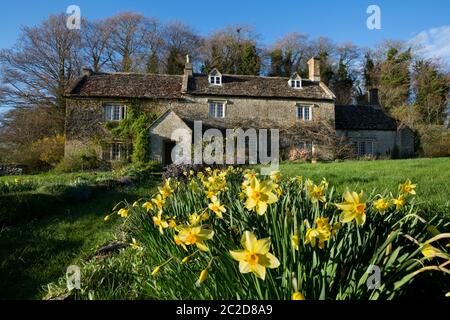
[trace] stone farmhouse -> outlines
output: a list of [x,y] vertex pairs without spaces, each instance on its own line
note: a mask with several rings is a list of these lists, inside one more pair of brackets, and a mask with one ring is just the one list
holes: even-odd
[[97,141],[97,150],[100,157],[107,161],[126,158],[130,149],[126,142],[115,139],[107,128],[106,123],[114,124],[125,118],[131,101],[138,102],[142,111],[158,113],[159,117],[150,127],[150,158],[165,164],[170,164],[170,152],[175,143],[171,138],[174,129],[181,128],[192,130],[194,120],[201,120],[205,128],[231,129],[236,128],[284,128],[288,135],[280,133],[280,149],[294,146],[305,149],[314,154],[320,153],[322,145],[303,132],[296,135],[290,128],[308,126],[326,121],[332,125],[334,134],[353,146],[357,156],[389,156],[395,153],[406,158],[414,153],[414,137],[410,129],[400,129],[395,121],[384,113],[379,106],[376,89],[369,92],[368,105],[336,105],[334,93],[320,80],[319,60],[315,58],[309,60],[309,79],[302,79],[297,73],[289,77],[271,77],[221,74],[220,70],[214,69],[208,74],[195,74],[187,56],[184,75],[121,73],[97,73],[84,68],[82,77],[67,91],[66,128],[66,140],[65,151],[66,155],[77,151],[93,141]]

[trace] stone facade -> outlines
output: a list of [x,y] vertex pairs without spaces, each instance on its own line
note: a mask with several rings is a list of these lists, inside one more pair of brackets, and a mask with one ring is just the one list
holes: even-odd
[[[191,64],[187,62],[184,76],[128,74],[121,73],[113,74],[94,73],[87,71],[75,84],[67,94],[68,99],[66,117],[66,142],[65,151],[68,155],[88,145],[97,145],[99,156],[105,145],[120,142],[114,139],[109,130],[117,121],[106,120],[105,106],[112,103],[126,106],[138,102],[141,110],[162,116],[152,126],[150,132],[150,157],[166,163],[167,153],[164,146],[170,144],[170,132],[176,128],[189,127],[189,123],[199,119],[210,127],[225,128],[264,128],[283,129],[326,121],[336,124],[336,135],[353,140],[367,140],[374,141],[373,155],[391,155],[396,147],[404,155],[413,153],[413,135],[406,130],[397,132],[395,123],[380,110],[366,109],[336,108],[333,94],[320,80],[320,72],[317,59],[311,59],[309,65],[311,73],[309,79],[301,80],[301,88],[292,88],[290,78],[225,75],[218,73],[222,78],[219,85],[208,83],[208,75],[193,74]],[[210,103],[219,103],[223,108],[223,115],[219,117],[210,117]],[[308,107],[309,113],[307,120],[299,119],[297,106]],[[286,137],[280,136],[281,147],[289,145]],[[355,121],[355,110],[359,112],[359,121]],[[358,122],[357,130],[348,124]],[[369,125],[370,119],[376,122]],[[316,145],[314,149],[317,150],[321,147]]]

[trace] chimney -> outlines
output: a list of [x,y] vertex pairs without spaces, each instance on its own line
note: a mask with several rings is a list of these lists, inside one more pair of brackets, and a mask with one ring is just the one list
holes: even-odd
[[368,104],[376,108],[380,108],[378,93],[378,89],[376,88],[370,88],[368,92]]
[[186,55],[186,61],[184,71],[182,87],[182,92],[187,92],[188,90],[189,77],[193,77],[193,67],[191,62],[190,64],[190,59],[189,55]]
[[92,75],[93,73],[92,69],[91,69],[88,67],[83,67],[82,70],[82,76],[87,76],[87,77]]
[[313,57],[308,61],[309,71],[309,79],[312,81],[314,81],[318,82],[321,80],[320,77],[320,59],[315,57]]

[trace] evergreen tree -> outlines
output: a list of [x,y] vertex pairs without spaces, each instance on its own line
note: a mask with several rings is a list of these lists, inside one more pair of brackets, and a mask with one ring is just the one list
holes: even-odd
[[261,64],[261,60],[257,52],[256,46],[250,43],[243,44],[241,60],[238,66],[237,71],[238,74],[249,75],[258,75],[260,71]]
[[180,53],[177,48],[173,47],[169,50],[169,52],[167,58],[166,73],[169,74],[179,75],[184,73],[184,63],[182,55]]
[[278,49],[273,50],[270,55],[271,65],[269,76],[283,76],[283,54],[281,49],[277,48]]

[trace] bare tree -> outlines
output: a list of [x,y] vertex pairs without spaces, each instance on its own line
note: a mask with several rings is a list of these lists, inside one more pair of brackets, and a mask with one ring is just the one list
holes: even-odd
[[105,25],[104,21],[100,20],[92,22],[84,20],[82,26],[83,24],[82,41],[82,50],[85,60],[90,66],[93,70],[97,72],[102,70],[102,69],[109,60],[108,49],[108,41],[112,30]]
[[80,36],[78,31],[66,29],[66,17],[62,14],[57,16],[52,15],[39,26],[23,28],[19,39],[14,48],[0,51],[0,65],[2,86],[0,90],[0,102],[4,105],[8,105],[12,107],[28,107],[37,105],[53,107],[60,110],[64,117],[65,103],[64,94],[71,82],[78,77],[81,63],[80,54]]

